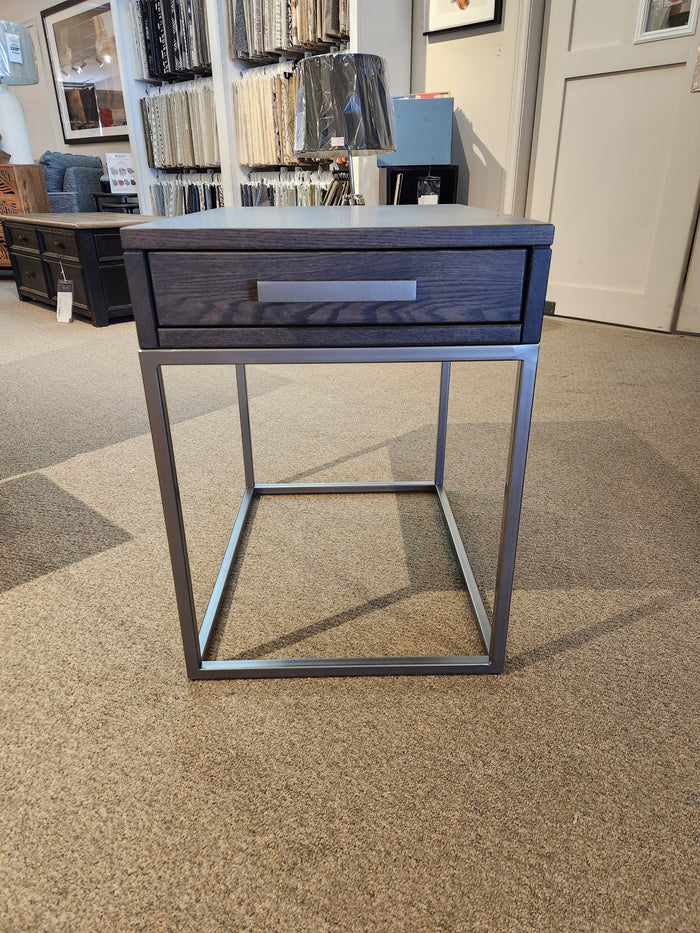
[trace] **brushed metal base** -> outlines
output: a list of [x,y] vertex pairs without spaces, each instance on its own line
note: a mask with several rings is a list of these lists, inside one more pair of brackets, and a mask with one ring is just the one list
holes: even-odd
[[[484,347],[330,349],[210,350],[141,350],[140,358],[171,559],[188,678],[207,679],[263,677],[499,673],[503,670],[521,502],[538,354],[537,344]],[[289,495],[386,493],[395,494],[428,492],[437,496],[481,634],[485,653],[478,656],[205,660],[237,552],[255,498],[265,495]],[[434,481],[347,483],[255,483],[245,363],[429,361],[442,361]],[[196,615],[171,433],[161,369],[165,365],[224,364],[236,365],[240,422],[246,487],[207,609],[199,626]],[[451,360],[514,360],[518,366],[503,510],[493,613],[490,620],[471,567],[443,484]]]

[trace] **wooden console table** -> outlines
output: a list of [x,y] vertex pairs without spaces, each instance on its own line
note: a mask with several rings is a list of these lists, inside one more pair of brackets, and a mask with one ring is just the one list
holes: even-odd
[[86,318],[96,326],[104,326],[113,321],[132,318],[131,303],[123,260],[120,228],[126,225],[142,223],[153,218],[117,213],[94,212],[90,213],[34,213],[2,218],[2,224],[9,251],[12,268],[19,295],[22,300],[56,306],[56,284],[62,268],[66,278],[73,282],[73,315]]
[[[426,207],[247,208],[214,210],[122,230],[122,236],[140,348],[140,358],[171,557],[187,671],[189,678],[446,673],[498,673],[503,668],[528,438],[553,227],[454,204]],[[254,499],[265,494],[434,493],[438,498],[483,639],[484,653],[478,656],[219,660],[206,658],[222,598]],[[434,475],[429,481],[366,483],[320,483],[262,484],[255,481],[245,369],[247,363],[382,362],[391,361],[442,361]],[[246,487],[209,605],[200,623],[196,616],[176,469],[161,367],[200,364],[236,365]],[[487,614],[443,485],[451,361],[515,360],[518,371],[493,613]]]

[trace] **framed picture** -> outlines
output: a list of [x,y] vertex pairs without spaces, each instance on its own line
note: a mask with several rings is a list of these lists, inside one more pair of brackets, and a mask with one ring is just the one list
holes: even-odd
[[460,29],[482,27],[501,23],[502,17],[503,0],[424,0],[424,35],[430,35],[435,33]]
[[41,12],[64,139],[67,144],[100,142],[105,139],[118,140],[128,139],[126,118],[111,8],[109,0],[68,0]]
[[640,4],[635,37],[635,43],[693,35],[697,23],[700,0],[640,0]]

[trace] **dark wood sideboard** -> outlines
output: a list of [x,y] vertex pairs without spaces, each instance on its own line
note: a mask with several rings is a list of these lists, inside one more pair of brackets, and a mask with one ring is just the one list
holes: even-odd
[[89,319],[95,326],[103,326],[115,321],[133,318],[120,236],[121,227],[155,219],[148,217],[118,213],[95,212],[58,214],[46,213],[25,214],[1,218],[13,273],[21,300],[56,306],[56,283],[63,273],[73,284],[73,315]]

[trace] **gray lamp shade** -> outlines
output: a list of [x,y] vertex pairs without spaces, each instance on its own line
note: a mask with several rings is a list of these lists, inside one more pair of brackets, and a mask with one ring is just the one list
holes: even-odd
[[19,24],[6,21],[0,21],[0,83],[8,85],[29,85],[38,83],[38,76],[30,34],[27,28]]
[[294,152],[301,157],[322,159],[349,152],[370,155],[395,151],[395,129],[393,105],[384,60],[379,56],[356,53],[333,53],[310,57],[299,62],[297,76],[296,118]]

